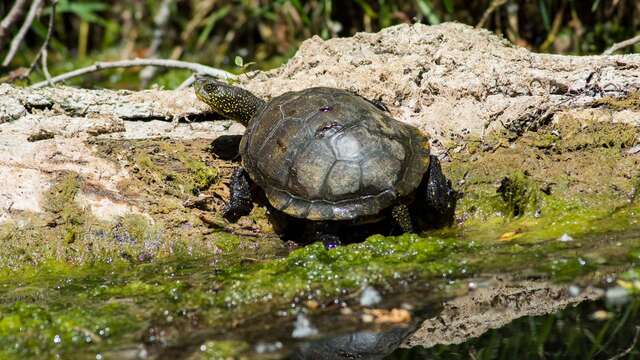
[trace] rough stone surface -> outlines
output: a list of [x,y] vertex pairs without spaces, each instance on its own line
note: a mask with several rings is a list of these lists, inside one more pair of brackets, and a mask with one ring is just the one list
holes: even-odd
[[[325,41],[317,37],[305,41],[295,56],[283,67],[260,75],[243,83],[247,88],[264,97],[275,96],[287,91],[303,89],[310,86],[331,86],[351,90],[371,99],[380,100],[386,104],[395,118],[414,125],[430,133],[437,140],[457,139],[469,135],[483,135],[485,131],[504,126],[517,132],[535,128],[552,117],[559,109],[587,106],[594,100],[606,95],[615,96],[640,88],[640,55],[579,57],[538,54],[516,47],[485,30],[478,30],[462,24],[448,23],[436,26],[428,26],[420,24],[395,26],[376,33],[360,33],[351,38],[339,38]],[[626,121],[639,123],[640,112],[635,111],[623,116]]]
[[[42,211],[42,193],[50,187],[52,181],[59,174],[66,172],[76,172],[105,191],[117,192],[116,184],[128,176],[126,170],[99,156],[85,140],[89,137],[89,133],[109,129],[116,131],[124,131],[123,123],[116,118],[101,116],[82,118],[50,114],[27,114],[18,121],[2,124],[0,128],[0,172],[3,182],[0,192],[0,219],[9,219],[12,213],[23,211],[38,212]],[[99,218],[106,219],[125,214],[133,209],[121,203],[117,203],[101,196],[87,196],[84,205]],[[43,132],[49,135],[43,140],[35,140],[29,137]]]

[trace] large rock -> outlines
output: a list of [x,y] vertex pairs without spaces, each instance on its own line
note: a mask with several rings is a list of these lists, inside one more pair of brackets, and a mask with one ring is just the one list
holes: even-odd
[[[304,42],[296,55],[280,68],[253,76],[240,76],[240,84],[265,98],[314,86],[332,86],[351,90],[369,98],[384,101],[396,119],[415,125],[432,135],[435,151],[442,155],[451,142],[471,137],[476,139],[497,128],[505,127],[517,133],[538,127],[562,111],[590,111],[595,101],[605,96],[623,96],[640,87],[640,55],[579,57],[536,54],[515,46],[484,30],[478,30],[462,24],[449,23],[436,26],[417,24],[391,27],[376,33],[358,33],[354,37],[323,40],[316,36]],[[153,90],[136,92],[128,91],[92,90],[58,87],[34,90],[1,85],[0,90],[0,146],[5,150],[0,153],[0,172],[6,180],[0,188],[0,219],[9,219],[11,211],[20,210],[38,212],[42,210],[40,192],[48,188],[61,171],[75,171],[101,188],[117,192],[114,184],[128,176],[122,164],[103,161],[87,139],[138,139],[161,138],[184,139],[212,139],[222,135],[243,133],[243,126],[227,121],[200,121],[216,119],[189,89],[177,91]],[[595,115],[607,120],[640,124],[640,111],[609,109]],[[128,209],[126,196],[120,196],[121,203],[108,205],[101,197],[98,216],[120,214]],[[108,211],[109,205],[118,210]]]

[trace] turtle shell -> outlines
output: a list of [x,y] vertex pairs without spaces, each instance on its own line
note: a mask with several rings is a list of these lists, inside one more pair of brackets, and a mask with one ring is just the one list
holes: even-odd
[[418,187],[429,164],[429,139],[415,127],[397,121],[365,99],[351,92],[332,88],[316,87],[296,92],[288,92],[273,99],[251,119],[240,145],[243,166],[253,180],[264,190],[269,201],[274,207],[294,217],[316,220],[345,220],[377,214],[394,203],[398,198],[408,195]]

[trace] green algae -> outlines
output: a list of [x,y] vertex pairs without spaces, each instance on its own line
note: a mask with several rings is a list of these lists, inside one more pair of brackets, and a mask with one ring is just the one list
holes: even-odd
[[500,186],[497,190],[504,205],[503,213],[512,216],[520,216],[528,212],[536,212],[538,204],[538,187],[536,183],[528,178],[527,175],[521,172],[515,172],[513,175],[506,177],[501,180]]
[[250,345],[248,343],[241,341],[225,340],[220,340],[216,341],[208,341],[203,344],[200,349],[200,353],[199,353],[191,359],[223,360],[230,359],[236,359],[241,360],[249,358],[239,354],[241,354],[249,349]]

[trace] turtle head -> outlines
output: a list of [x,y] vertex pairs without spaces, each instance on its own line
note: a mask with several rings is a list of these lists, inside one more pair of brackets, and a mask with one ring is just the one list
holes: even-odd
[[197,76],[194,84],[195,94],[199,99],[207,104],[216,112],[226,117],[240,122],[246,126],[255,113],[259,111],[265,104],[264,100],[260,99],[247,90],[229,84],[211,77],[203,76]]

